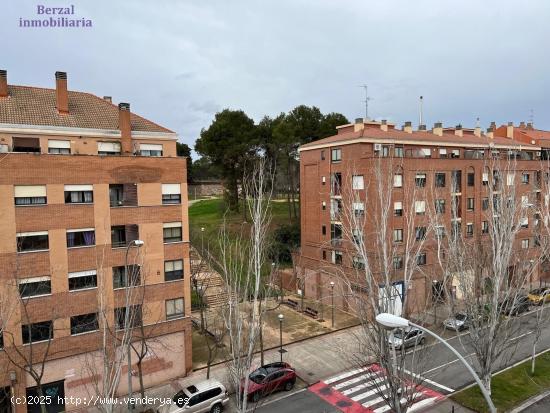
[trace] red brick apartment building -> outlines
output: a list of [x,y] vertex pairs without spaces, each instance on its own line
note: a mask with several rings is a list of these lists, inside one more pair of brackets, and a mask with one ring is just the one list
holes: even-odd
[[[10,407],[9,392],[18,397],[36,394],[34,378],[10,359],[30,360],[39,365],[44,354],[43,392],[47,394],[87,397],[94,395],[92,384],[101,380],[102,366],[90,362],[102,347],[104,321],[119,329],[125,318],[125,293],[130,290],[141,291],[134,297],[136,328],[140,324],[151,341],[149,352],[142,362],[145,385],[150,386],[187,373],[191,368],[191,337],[186,160],[176,156],[177,134],[133,113],[128,103],[113,105],[110,97],[100,98],[89,93],[68,91],[66,72],[55,72],[55,89],[8,85],[6,71],[0,71],[0,304],[1,308],[0,365],[1,411],[25,411],[24,402]],[[126,395],[128,365],[124,364],[117,394]],[[138,276],[129,280],[124,276],[128,245],[128,263]],[[73,410],[76,405],[49,406],[48,411]],[[136,367],[133,363],[133,392],[139,389]],[[29,411],[39,411],[39,406],[29,406]]]
[[[541,158],[547,166],[550,147],[550,132],[535,130],[531,124],[509,125],[497,128],[493,123],[484,134],[480,128],[466,129],[461,127],[443,128],[441,123],[436,123],[430,132],[423,124],[415,131],[407,121],[401,130],[386,121],[377,122],[358,119],[356,123],[339,126],[335,135],[300,147],[301,217],[301,254],[299,258],[299,275],[304,281],[305,297],[330,297],[330,283],[337,273],[353,273],[355,255],[348,241],[342,240],[341,222],[336,212],[344,191],[359,191],[361,199],[377,198],[376,185],[367,185],[368,180],[372,181],[375,167],[382,158],[391,159],[395,168],[391,193],[390,234],[403,237],[404,220],[406,215],[405,188],[422,187],[420,193],[430,193],[432,188],[448,186],[456,181],[458,187],[435,199],[421,200],[419,204],[423,211],[413,211],[416,228],[424,228],[427,218],[423,212],[428,202],[438,202],[434,209],[450,220],[451,197],[455,198],[460,225],[459,229],[465,237],[479,237],[489,228],[484,212],[488,208],[487,187],[489,176],[486,160],[496,156],[505,158],[507,152],[515,154],[517,172],[510,185],[514,185],[519,194],[535,201],[540,200]],[[422,275],[414,276],[410,285],[399,285],[398,292],[408,294],[408,304],[430,303],[441,279],[436,266],[436,251],[427,247],[421,255]],[[531,217],[518,234],[518,248],[531,248],[534,255],[537,249],[534,231],[536,217]],[[365,286],[359,281],[345,287],[335,302],[344,307],[349,305],[346,294],[364,294]],[[539,267],[530,279],[532,283],[545,276]],[[395,280],[400,280],[399,265],[397,261]],[[364,228],[363,234],[372,234],[375,228]],[[364,214],[370,213],[363,204],[358,206]],[[358,185],[352,181],[352,174],[358,177]]]

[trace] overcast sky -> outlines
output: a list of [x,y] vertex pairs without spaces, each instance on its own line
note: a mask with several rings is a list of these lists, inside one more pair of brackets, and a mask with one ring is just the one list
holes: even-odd
[[[548,114],[550,107],[550,1],[479,1],[403,0],[399,1],[335,0],[203,0],[47,1],[12,0],[3,2],[0,32],[2,40],[0,68],[8,69],[8,83],[53,87],[55,70],[68,71],[69,89],[113,96],[114,102],[129,101],[133,111],[176,131],[183,142],[192,145],[202,129],[210,124],[215,113],[224,108],[242,109],[257,121],[265,114],[273,116],[302,104],[318,106],[323,112],[339,111],[351,120],[364,114],[364,92],[358,85],[369,85],[369,116],[401,123],[408,120],[418,123],[418,96],[424,95],[425,122],[430,126],[439,120],[449,127],[461,122],[465,128],[473,126],[478,116],[484,128],[491,122],[529,121],[532,111],[536,127],[550,129]],[[36,19],[36,4],[51,6],[75,5],[76,18],[92,19],[94,27],[85,29],[19,28],[19,18]]]

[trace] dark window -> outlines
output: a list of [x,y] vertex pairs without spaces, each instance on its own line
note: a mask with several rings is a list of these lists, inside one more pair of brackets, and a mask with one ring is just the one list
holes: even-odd
[[426,237],[426,227],[416,227],[415,232],[415,234],[416,240],[424,240]]
[[163,151],[161,150],[152,150],[146,149],[144,150],[140,150],[140,155],[142,156],[159,157],[163,155]]
[[443,199],[436,199],[435,202],[435,212],[439,214],[441,214],[445,213],[445,200]]
[[393,269],[402,269],[403,267],[403,258],[401,257],[393,257]]
[[402,216],[403,214],[403,209],[402,202],[395,202],[394,205],[394,215],[397,216]]
[[343,256],[342,252],[338,251],[334,251],[334,263],[338,265],[341,265],[343,262]]
[[322,227],[322,235],[326,235],[326,227],[324,224]]
[[331,152],[331,161],[334,162],[340,162],[342,154],[341,153],[341,149],[332,149]]
[[[0,349],[3,349],[4,348],[3,331],[4,330],[0,329]],[[0,399],[1,401],[2,397],[0,394]]]
[[179,227],[172,227],[164,228],[163,231],[163,235],[164,243],[178,242],[182,241],[182,230],[181,226],[177,226]]
[[415,179],[415,185],[418,187],[425,187],[426,185],[426,174],[422,173],[417,173]]
[[131,305],[133,306],[117,308],[114,310],[114,314],[116,326],[117,329],[123,329],[126,324],[126,317],[128,313],[128,327],[136,327],[141,324],[142,316],[142,309],[141,305]]
[[38,279],[32,280],[31,278],[29,283],[27,280],[23,279],[19,281],[19,291],[21,297],[30,297],[51,294],[51,279],[44,277],[44,279]]
[[467,223],[466,228],[466,235],[470,237],[473,236],[473,232],[474,228],[473,227],[473,223]]
[[451,172],[451,174],[452,192],[461,192],[461,183],[462,171],[459,170],[455,170]]
[[342,181],[342,177],[341,173],[335,173],[331,174],[331,189],[332,195],[341,195]]
[[529,173],[523,173],[522,176],[522,184],[529,184],[530,178]]
[[436,173],[435,176],[435,186],[438,187],[445,187],[445,177],[446,177],[445,173]]
[[53,339],[54,335],[53,326],[53,321],[45,321],[21,326],[22,330],[22,338],[23,344],[26,344]]
[[427,257],[426,253],[422,252],[423,253],[419,253],[419,255],[417,255],[416,261],[418,266],[426,265],[427,261]]
[[181,194],[163,194],[162,197],[162,203],[165,204],[181,204]]
[[76,316],[72,316],[70,320],[71,326],[71,335],[79,334],[87,332],[94,331],[99,329],[98,317],[97,313],[90,313]]
[[67,248],[80,247],[87,246],[91,246],[95,245],[95,230],[83,230],[85,231],[66,232]]
[[390,151],[390,147],[388,145],[384,145],[382,146],[381,157],[389,157]]
[[323,149],[321,152],[321,160],[325,160],[325,152]]
[[472,211],[474,210],[475,202],[474,198],[467,198],[467,210]]
[[15,197],[15,205],[19,206],[30,205],[43,205],[47,203],[47,197],[43,196],[37,196],[35,197]]
[[97,275],[96,271],[85,271],[77,273],[69,273],[69,277],[68,282],[70,291],[97,287]]
[[48,250],[49,244],[48,234],[33,235],[30,232],[29,235],[21,235],[17,236],[17,251],[20,252],[35,251]]
[[137,206],[137,185],[132,183],[128,184],[113,184],[109,185],[110,207],[132,206]]
[[468,173],[467,176],[467,185],[470,186],[474,186],[475,184],[475,173]]
[[70,148],[61,148],[49,147],[48,149],[48,153],[51,154],[70,154],[71,152]]
[[127,280],[125,266],[121,266],[113,267],[113,289],[124,288],[128,286],[139,286],[141,283],[140,265],[128,265],[128,283]]
[[338,224],[331,224],[331,240],[341,240],[342,238],[342,226]]
[[489,226],[488,221],[482,221],[482,234],[488,234],[489,230]]
[[121,226],[115,226],[111,227],[111,244],[112,248],[126,247],[129,243],[138,239],[139,234],[139,230],[137,225],[123,225]]
[[184,298],[177,298],[175,299],[166,300],[165,304],[166,308],[166,319],[168,320],[184,316]]
[[183,260],[173,260],[171,261],[165,261],[164,265],[165,281],[170,281],[183,279],[184,274],[183,265]]
[[14,152],[30,152],[39,153],[41,152],[40,147],[40,142],[39,138],[21,138],[13,137],[12,150]]
[[403,156],[403,147],[397,146],[394,149],[394,157],[397,157],[402,158]]
[[[49,396],[46,403],[27,404],[27,413],[42,413],[42,407],[44,407],[47,413],[54,413],[65,412],[65,403],[64,382],[62,379],[61,381],[42,384],[42,394],[45,396]],[[27,400],[39,400],[38,392],[36,387],[31,387],[26,389]]]
[[394,229],[393,232],[393,241],[396,242],[402,242],[403,240],[403,229]]
[[489,199],[487,198],[483,198],[482,203],[482,208],[483,210],[487,210],[489,207]]
[[326,260],[326,252],[324,249],[322,252],[322,259],[325,260]]
[[65,198],[65,203],[93,203],[93,191],[66,191],[64,192]]

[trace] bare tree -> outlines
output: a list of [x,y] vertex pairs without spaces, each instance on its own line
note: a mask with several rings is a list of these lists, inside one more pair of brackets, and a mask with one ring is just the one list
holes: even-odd
[[454,174],[451,189],[451,212],[450,219],[436,213],[432,214],[436,234],[438,263],[449,282],[454,294],[449,294],[451,311],[458,307],[464,310],[470,319],[469,344],[473,347],[478,366],[478,374],[490,394],[492,373],[507,349],[516,344],[510,340],[517,326],[513,318],[504,315],[514,315],[522,295],[522,289],[536,267],[537,257],[521,243],[520,237],[526,232],[533,208],[528,194],[521,194],[516,183],[518,167],[515,159],[497,151],[487,151],[482,177],[484,198],[482,203],[483,215],[482,228],[476,232],[468,227],[465,234],[461,224],[461,204],[458,172]]

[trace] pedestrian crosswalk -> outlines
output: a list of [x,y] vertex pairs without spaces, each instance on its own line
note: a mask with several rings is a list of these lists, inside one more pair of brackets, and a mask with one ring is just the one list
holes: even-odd
[[[389,393],[388,384],[385,379],[382,368],[374,364],[364,367],[350,370],[317,383],[308,389],[313,392],[345,413],[385,413],[391,410],[385,399]],[[443,394],[425,386],[416,386],[414,394],[409,398],[413,402],[407,412],[420,412],[444,398]],[[431,381],[436,387],[451,390]],[[406,399],[404,397],[400,402],[405,403]]]

